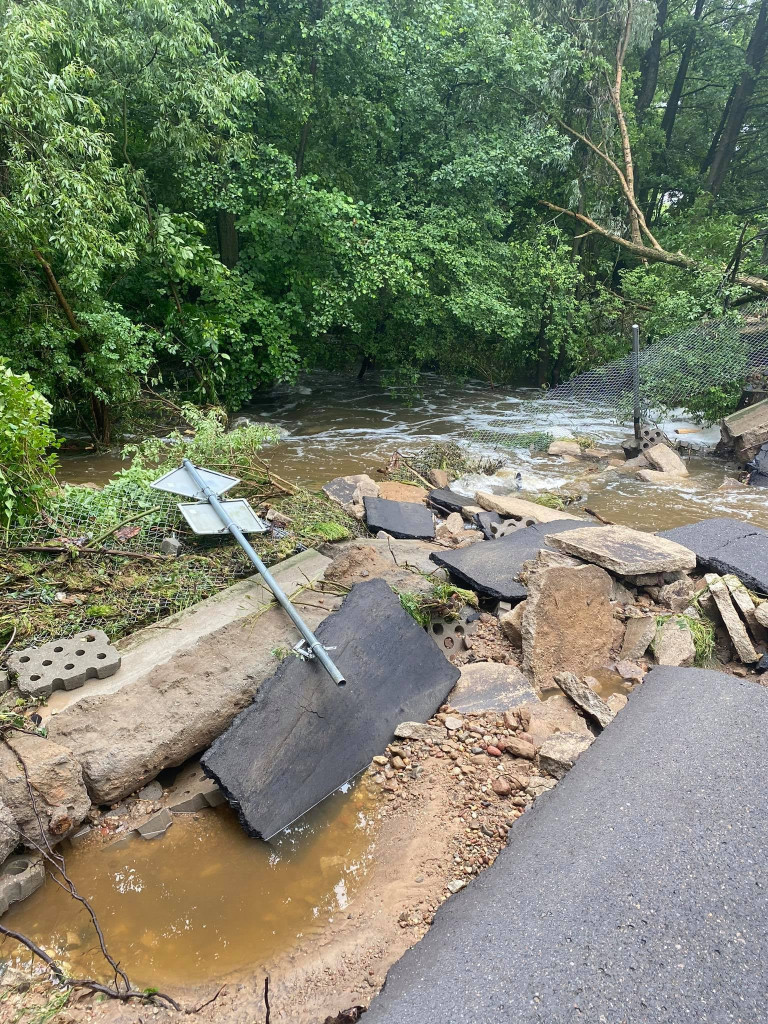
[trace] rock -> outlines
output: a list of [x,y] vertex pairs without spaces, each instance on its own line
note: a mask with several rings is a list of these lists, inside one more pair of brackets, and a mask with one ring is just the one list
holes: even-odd
[[626,471],[633,471],[650,468],[649,463],[644,454],[640,454],[634,457],[626,459],[621,468]]
[[519,647],[522,643],[522,622],[526,604],[526,601],[522,601],[511,610],[501,615],[499,620],[502,631],[505,636],[514,646]]
[[14,850],[20,844],[21,840],[18,834],[16,822],[13,814],[9,808],[0,800],[0,862],[4,861]]
[[661,443],[644,450],[644,456],[652,468],[663,473],[687,476],[688,471],[682,459],[674,450],[665,444]]
[[587,749],[593,741],[594,737],[569,733],[560,733],[545,742],[539,750],[539,765],[540,769],[556,779],[562,778],[570,769],[583,751]]
[[394,730],[394,734],[397,738],[406,739],[412,739],[424,742],[429,741],[435,744],[441,743],[445,741],[445,729],[424,723],[407,721],[399,724]]
[[502,757],[502,749],[492,744],[488,744],[485,749],[486,754],[493,757]]
[[435,488],[439,489],[448,488],[450,483],[448,474],[445,470],[439,469],[430,469],[426,475]]
[[425,488],[411,484],[407,484],[396,481],[384,481],[378,484],[380,498],[398,502],[409,502],[425,504],[428,492]]
[[[57,843],[87,816],[91,803],[83,781],[83,773],[78,762],[69,750],[53,741],[36,735],[14,732],[5,737],[6,742],[0,745],[0,799],[13,816],[17,826],[30,840],[41,841],[35,806],[43,824],[47,840],[52,844]],[[21,763],[25,766],[34,796],[34,807],[29,792]]]
[[527,793],[535,799],[554,788],[557,784],[557,779],[546,776],[533,776],[527,786]]
[[410,501],[393,501],[380,498],[365,497],[363,501],[365,510],[365,516],[368,527],[373,533],[384,530],[390,537],[402,539],[432,539],[435,535],[433,515],[424,505]]
[[551,443],[548,450],[548,454],[552,455],[569,456],[576,458],[580,457],[581,453],[581,448],[577,441],[559,440]]
[[613,712],[614,716],[626,706],[628,702],[628,695],[616,693],[609,696],[606,702],[611,711]]
[[627,621],[623,644],[619,656],[624,660],[635,661],[643,656],[654,638],[656,633],[656,622],[654,616],[644,616],[637,618],[632,618]]
[[636,595],[634,591],[629,589],[616,578],[612,578],[611,600],[624,605],[633,605],[635,601]]
[[168,788],[164,801],[167,807],[175,813],[190,813],[210,807],[215,807],[224,803],[226,798],[214,781],[208,778],[204,773],[198,760],[194,760],[184,767],[176,776],[173,782]]
[[0,668],[0,694],[6,692],[10,687],[9,673],[4,669]]
[[443,721],[445,728],[449,731],[456,731],[461,729],[464,724],[464,720],[460,717],[448,714]]
[[507,737],[499,741],[500,747],[498,748],[512,757],[533,761],[536,753],[536,748],[532,742],[518,737]]
[[750,640],[745,626],[734,607],[729,591],[722,579],[714,574],[705,574],[705,580],[738,656],[743,663],[750,664],[758,661],[760,656],[755,650]]
[[161,799],[163,795],[163,788],[160,782],[156,780],[143,787],[138,793],[139,799],[147,801],[155,802]]
[[723,582],[728,588],[732,600],[745,620],[754,638],[759,642],[765,642],[768,638],[768,634],[765,623],[761,623],[757,616],[755,604],[746,587],[734,575],[730,574],[723,577]]
[[629,660],[620,660],[616,665],[616,670],[623,680],[634,682],[641,682],[645,675],[645,669],[641,666],[634,662]]
[[768,399],[737,411],[724,419],[721,424],[721,443],[724,447],[732,449],[738,461],[745,463],[753,459],[763,444],[768,442]]
[[164,808],[138,827],[138,832],[141,837],[146,840],[150,840],[164,835],[173,823],[173,816],[168,808]]
[[165,555],[178,556],[183,546],[181,541],[176,536],[164,537],[161,543],[161,553]]
[[447,887],[452,894],[456,894],[467,885],[468,879],[452,879],[447,883]]
[[600,725],[604,728],[611,722],[614,716],[610,709],[600,696],[583,680],[571,672],[555,674],[554,680],[558,687],[580,707],[588,714],[597,720]]
[[[482,595],[503,600],[519,600],[527,595],[527,589],[519,579],[520,572],[526,562],[536,557],[540,550],[550,548],[546,537],[572,528],[572,520],[545,524],[539,524],[517,530],[497,540],[450,552],[434,552],[431,556],[432,561],[448,570],[451,576]],[[603,529],[596,523],[584,523],[585,528]]]
[[662,573],[696,568],[696,557],[692,551],[673,541],[621,526],[604,526],[598,529],[576,529],[554,535],[548,539],[553,547],[622,576],[635,576],[648,573]]
[[695,586],[691,578],[685,578],[665,585],[660,588],[656,599],[658,604],[671,610],[682,612],[688,607],[695,592]]
[[642,469],[637,472],[637,478],[646,482],[662,485],[679,483],[683,475],[664,472],[651,469]]
[[525,676],[516,666],[503,664],[498,662],[475,662],[461,667],[461,676],[447,700],[451,707],[464,714],[470,714],[493,710],[502,712],[520,705],[537,701],[538,697]]
[[511,795],[514,790],[510,782],[503,778],[497,778],[492,783],[491,787],[494,793],[495,793],[499,796],[504,797]]
[[734,574],[748,588],[759,593],[768,593],[768,530],[726,517],[717,517],[662,532],[659,536],[678,542],[694,552],[700,565],[721,575]]
[[516,714],[529,710],[530,716],[525,728],[535,746],[540,748],[546,740],[557,734],[562,732],[593,737],[593,731],[584,716],[568,697],[561,693],[558,693],[527,709],[523,707],[516,709]]
[[755,608],[755,617],[758,623],[765,628],[768,628],[768,602],[762,602]]
[[26,898],[43,885],[46,876],[45,864],[40,854],[23,854],[9,858],[0,867],[0,917],[6,912],[11,904]]
[[500,515],[518,520],[525,520],[528,525],[566,520],[579,521],[578,517],[532,502],[509,495],[497,495],[486,492],[477,492],[475,496],[476,503],[488,511],[495,512]]
[[461,535],[465,533],[464,519],[460,513],[451,513],[447,518],[444,525],[450,533],[457,535]]
[[528,584],[528,597],[522,623],[523,668],[532,678],[536,686],[541,689],[552,685],[555,673],[566,670],[581,674],[602,666],[609,660],[615,634],[615,622],[610,601],[611,579],[603,569],[593,565],[543,567],[531,574]]
[[692,634],[688,622],[683,617],[671,616],[662,623],[657,632],[654,642],[654,655],[659,665],[670,666],[689,666],[694,663],[696,652]]
[[722,483],[718,486],[717,490],[724,492],[738,490],[742,490],[748,486],[745,482],[733,477],[725,477]]
[[367,497],[379,497],[379,487],[373,479],[366,474],[358,474],[332,479],[322,489],[323,493],[329,498],[341,505],[344,510],[357,519],[362,519],[365,513],[363,499]]
[[[282,609],[272,606],[255,621],[235,621],[217,630],[193,646],[181,649],[169,659],[115,692],[85,697],[49,720],[49,738],[72,752],[83,767],[82,775],[93,801],[100,804],[113,803],[155,778],[165,768],[180,765],[205,748],[230,725],[235,716],[252,701],[261,682],[275,671],[273,648],[295,644],[296,630]],[[302,617],[313,630],[326,615],[324,609],[303,606]],[[259,643],[253,643],[254,628],[258,630]]]

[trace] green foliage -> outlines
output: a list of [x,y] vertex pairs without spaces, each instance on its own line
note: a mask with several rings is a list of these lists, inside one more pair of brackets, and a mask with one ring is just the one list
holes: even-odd
[[7,530],[11,521],[30,514],[39,508],[41,500],[49,494],[55,482],[54,475],[56,460],[54,449],[58,447],[59,441],[48,423],[51,407],[44,397],[35,389],[28,374],[16,375],[0,358],[0,524]]
[[461,588],[449,583],[435,582],[429,594],[420,594],[408,591],[395,591],[398,595],[402,607],[424,628],[428,626],[434,614],[444,618],[455,619],[464,606],[478,607],[478,596],[472,591]]
[[657,631],[651,646],[654,652],[660,628],[666,623],[672,621],[682,630],[690,630],[695,650],[695,665],[702,667],[708,667],[713,662],[715,645],[715,631],[712,622],[704,616],[697,617],[681,614],[674,615],[661,615],[656,617],[656,623]]

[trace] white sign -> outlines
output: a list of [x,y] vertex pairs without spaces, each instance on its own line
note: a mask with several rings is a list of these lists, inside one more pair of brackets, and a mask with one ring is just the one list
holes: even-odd
[[[200,503],[180,503],[178,507],[187,522],[196,535],[225,535],[228,531],[212,506],[207,502]],[[269,529],[268,525],[258,518],[248,503],[245,499],[234,499],[221,502],[222,506],[233,521],[245,533],[265,532]]]
[[[151,484],[152,488],[202,500],[207,498],[183,466],[166,474]],[[237,478],[213,471],[196,467],[198,474],[217,496],[227,491],[241,481]]]

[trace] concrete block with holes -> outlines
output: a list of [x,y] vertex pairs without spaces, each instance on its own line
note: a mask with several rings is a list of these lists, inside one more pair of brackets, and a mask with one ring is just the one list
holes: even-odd
[[102,630],[88,630],[71,638],[51,641],[37,648],[30,647],[10,656],[7,663],[9,671],[21,694],[32,697],[47,697],[56,689],[71,690],[81,686],[90,678],[102,679],[115,673],[121,665],[121,658],[117,651],[109,642],[107,635]]

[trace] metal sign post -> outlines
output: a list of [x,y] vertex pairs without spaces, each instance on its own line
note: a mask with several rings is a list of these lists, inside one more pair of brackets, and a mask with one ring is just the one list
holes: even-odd
[[640,397],[639,370],[639,326],[633,323],[632,327],[633,349],[632,366],[633,388],[633,410],[634,436],[638,441],[641,437],[641,420]]
[[[212,510],[221,526],[218,530],[208,528],[207,513],[190,515],[190,505],[179,507],[197,533],[222,533],[227,531],[232,535],[298,629],[306,643],[305,656],[312,658],[316,657],[337,685],[344,685],[346,681],[340,671],[329,657],[326,650],[307,626],[244,535],[243,529],[229,514],[228,506],[246,505],[247,511],[260,526],[244,525],[251,533],[259,528],[266,529],[254,514],[246,502],[240,500],[220,502],[217,496],[238,483],[238,479],[195,467],[189,459],[184,458],[180,469],[167,474],[153,483],[151,487],[201,499],[200,510],[207,507]],[[244,514],[241,507],[236,510],[239,518]]]

